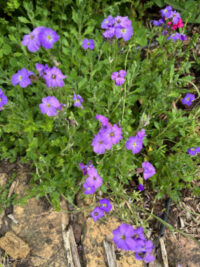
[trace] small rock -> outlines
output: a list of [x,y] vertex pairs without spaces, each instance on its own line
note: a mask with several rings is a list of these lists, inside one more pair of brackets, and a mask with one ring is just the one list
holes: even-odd
[[4,187],[6,185],[7,181],[9,178],[8,174],[6,173],[0,173],[0,187]]
[[14,259],[15,259],[19,258],[22,259],[26,258],[30,251],[28,244],[27,244],[20,238],[13,233],[13,232],[10,231],[6,233],[4,237],[0,238],[0,246],[4,251],[5,249],[6,253]]

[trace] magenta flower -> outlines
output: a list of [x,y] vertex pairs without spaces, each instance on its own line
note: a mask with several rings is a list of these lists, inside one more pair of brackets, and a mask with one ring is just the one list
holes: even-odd
[[96,207],[90,214],[95,222],[100,218],[105,216],[103,215],[105,215],[103,210],[98,207]]
[[132,226],[124,223],[122,223],[118,228],[112,231],[113,235],[113,241],[114,241],[118,248],[126,250],[130,250],[130,245],[127,244],[131,244],[133,242],[133,238],[132,237],[134,233],[134,230]]
[[99,201],[100,205],[100,209],[101,209],[105,212],[110,212],[112,208],[112,205],[110,204],[110,200],[106,199],[102,199]]
[[96,192],[96,188],[92,185],[91,185],[86,182],[83,184],[83,188],[85,189],[84,194],[88,194],[88,195],[92,194]]
[[67,77],[61,73],[60,69],[59,69],[54,66],[55,67],[51,68],[45,69],[44,80],[45,78],[46,84],[49,87],[63,87],[65,85],[63,79],[64,79]]
[[183,99],[182,100],[182,104],[186,104],[184,105],[190,106],[195,99],[195,95],[193,94],[187,93]]
[[151,177],[156,173],[156,171],[153,165],[150,163],[146,161],[147,162],[143,162],[142,164],[143,172],[144,179],[146,180]]
[[91,50],[93,50],[95,46],[94,41],[95,40],[89,39],[91,40],[87,39],[84,39],[82,43],[82,47],[86,50],[89,48]]
[[48,49],[52,48],[54,43],[55,43],[59,40],[59,36],[58,35],[55,31],[50,28],[47,28],[43,27],[39,33],[38,37],[42,46],[47,49]]
[[2,107],[7,104],[8,100],[7,102],[7,98],[1,88],[0,90],[0,110],[2,110]]
[[32,84],[32,83],[29,77],[30,76],[34,74],[32,71],[28,71],[27,69],[23,68],[22,69],[17,72],[17,73],[12,76],[12,83],[14,86],[18,84],[23,88],[26,88],[27,86]]
[[55,96],[48,96],[44,98],[42,98],[42,102],[43,103],[39,104],[40,109],[42,114],[47,114],[47,116],[53,116],[57,115],[57,110],[60,106],[60,104],[58,100]]
[[73,97],[74,102],[75,100],[74,105],[74,107],[78,107],[83,108],[82,104],[81,103],[83,102],[83,98],[79,95],[74,94]]

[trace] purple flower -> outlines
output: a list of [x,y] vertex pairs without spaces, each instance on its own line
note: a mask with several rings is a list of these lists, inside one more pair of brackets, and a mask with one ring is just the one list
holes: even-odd
[[90,186],[94,186],[96,190],[98,188],[102,185],[102,179],[98,174],[97,170],[93,167],[92,167],[90,168],[89,168],[87,172],[88,176],[87,180],[86,178],[86,183],[90,185]]
[[132,151],[133,154],[137,154],[138,153],[142,150],[143,146],[143,144],[142,139],[136,136],[132,137],[130,137],[126,143],[126,147],[127,149]]
[[177,40],[185,41],[187,38],[188,37],[184,35],[179,33],[175,33],[171,35],[166,39],[168,40],[172,39],[175,43]]
[[166,8],[161,10],[160,11],[162,17],[167,19],[170,18],[171,18],[172,14],[172,7],[170,6],[166,6],[168,7],[164,7]]
[[82,173],[83,171],[83,175],[87,175],[88,171],[91,167],[93,167],[91,160],[88,164],[89,165],[84,165],[83,163],[79,163],[79,168],[80,166]]
[[105,18],[101,24],[101,28],[104,29],[108,29],[108,28],[113,26],[115,20],[110,14],[106,19]]
[[134,233],[134,230],[132,226],[124,223],[122,223],[118,228],[112,231],[113,235],[113,240],[117,246],[118,248],[126,250],[130,250],[130,246],[128,244],[132,243],[133,241],[132,237]]
[[109,122],[108,118],[102,115],[98,115],[98,113],[95,118],[101,123],[102,127],[106,127],[107,126]]
[[82,104],[81,104],[83,101],[82,97],[79,95],[74,94],[73,97],[74,102],[75,100],[74,105],[74,107],[78,107],[83,108]]
[[42,114],[47,114],[47,116],[53,116],[57,115],[57,110],[60,106],[60,104],[56,97],[54,96],[48,96],[44,98],[42,98],[42,102],[43,103],[39,104],[40,109]]
[[110,144],[111,143],[113,145],[119,143],[119,141],[123,138],[122,135],[122,131],[120,127],[119,128],[116,124],[112,125],[114,126],[108,127],[104,130],[104,134],[106,137],[106,138]]
[[43,27],[40,31],[38,36],[41,44],[44,48],[49,49],[53,47],[53,44],[59,40],[59,36],[58,35],[55,31],[50,28],[47,28]]
[[96,192],[96,188],[95,187],[91,185],[86,182],[83,184],[83,188],[85,189],[84,194],[88,194],[88,195],[92,194]]
[[35,67],[36,65],[36,68],[37,72],[38,70],[39,76],[43,77],[46,73],[46,71],[50,69],[47,64],[43,65],[38,63],[36,63]]
[[64,79],[67,77],[61,73],[60,69],[59,69],[54,66],[53,68],[46,68],[45,71],[44,78],[48,87],[63,87],[65,85],[63,79]]
[[183,41],[187,40],[187,36],[183,34],[180,34],[179,37],[180,40]]
[[155,258],[152,254],[143,252],[139,253],[135,253],[135,258],[138,260],[144,260],[146,264],[147,263],[148,263],[155,260]]
[[106,38],[111,39],[115,34],[115,28],[113,27],[108,28],[103,34],[103,37]]
[[112,205],[110,204],[110,200],[106,199],[103,199],[99,201],[100,205],[101,205],[100,208],[101,209],[105,212],[110,212],[111,208],[112,210]]
[[35,52],[39,50],[40,46],[40,41],[38,37],[39,34],[42,29],[43,29],[45,28],[41,26],[36,28],[35,28],[30,34],[24,35],[22,42],[23,45],[28,47],[26,48],[31,52]]
[[142,139],[143,140],[146,135],[145,133],[145,129],[142,129],[140,132],[139,130],[136,136]]
[[144,186],[141,184],[138,185],[138,190],[140,191],[144,191]]
[[194,156],[198,153],[200,153],[200,147],[195,147],[197,148],[189,148],[187,152],[191,155]]
[[179,13],[175,11],[174,10],[171,14],[171,16],[173,24],[177,24],[179,20],[180,18],[181,20],[181,17]]
[[182,98],[182,103],[188,105],[186,106],[190,106],[195,99],[195,95],[193,94],[187,93],[183,99]]
[[26,70],[28,69],[23,68],[22,69],[17,72],[17,73],[12,76],[12,83],[14,86],[18,84],[23,88],[27,87],[28,85],[32,84],[31,79],[30,81],[29,76],[33,75],[34,73],[31,71]]
[[164,24],[164,20],[162,19],[158,19],[160,20],[153,20],[152,22],[154,26],[159,26],[163,24]]
[[105,215],[103,210],[98,207],[96,207],[90,214],[95,222],[100,218],[105,216],[103,215]]
[[107,148],[108,150],[109,141],[106,139],[105,138],[103,135],[99,134],[96,134],[94,138],[91,145],[93,146],[93,151],[98,154],[102,154],[104,153]]
[[121,70],[118,72],[113,72],[111,76],[111,79],[114,80],[115,80],[115,84],[118,86],[122,85],[125,81],[124,77],[126,76],[126,72],[125,70]]
[[91,40],[87,39],[84,39],[82,43],[82,46],[85,50],[89,48],[89,49],[93,50],[95,46],[94,44],[94,40],[90,39]]
[[117,16],[115,19],[114,24],[116,29],[117,28],[126,28],[130,26],[131,26],[131,21],[127,18],[129,17],[125,17]]
[[147,162],[143,162],[142,164],[144,179],[146,180],[151,177],[156,173],[156,171],[153,165],[150,163],[146,161]]
[[0,110],[1,110],[3,106],[7,104],[7,98],[1,88],[0,90]]
[[118,28],[116,28],[115,35],[117,39],[123,38],[124,41],[128,41],[131,37],[133,34],[133,30],[132,26],[128,26],[130,27]]

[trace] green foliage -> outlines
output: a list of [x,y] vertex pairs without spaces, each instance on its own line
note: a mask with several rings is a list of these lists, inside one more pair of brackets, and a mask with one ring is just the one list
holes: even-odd
[[[190,157],[187,152],[187,148],[199,146],[199,133],[198,126],[199,108],[185,109],[180,100],[188,90],[188,84],[192,85],[193,78],[190,74],[191,62],[189,61],[191,49],[196,42],[192,39],[188,46],[183,47],[181,43],[166,42],[166,37],[161,36],[157,29],[149,30],[133,18],[128,6],[132,1],[88,1],[81,0],[73,1],[47,1],[39,0],[35,7],[31,1],[23,1],[20,8],[20,16],[14,17],[11,25],[5,24],[1,27],[0,48],[1,67],[0,72],[0,86],[8,98],[8,103],[1,112],[0,123],[0,150],[1,160],[6,158],[13,162],[19,156],[22,163],[30,163],[34,171],[31,182],[32,187],[31,196],[49,196],[54,206],[59,210],[59,197],[61,193],[71,202],[77,192],[81,189],[84,179],[78,165],[79,161],[86,164],[91,160],[103,178],[102,192],[109,195],[114,200],[121,205],[125,201],[140,202],[141,194],[130,187],[130,180],[138,180],[137,168],[141,168],[141,164],[145,159],[155,166],[157,174],[145,182],[145,187],[155,191],[158,199],[167,195],[177,202],[182,189],[186,187],[192,190],[197,194],[199,190],[193,185],[196,178],[196,167],[199,162],[199,157]],[[35,66],[36,62],[53,66],[57,62],[58,66],[67,77],[65,87],[54,90],[48,88],[40,78],[33,81],[33,85],[23,89],[19,86],[11,86],[11,76],[23,67],[36,73]],[[101,114],[109,118],[110,122],[114,124],[120,122],[124,137],[121,142],[103,155],[94,154],[91,145],[94,136],[101,126],[95,119],[95,114]],[[127,15],[131,19],[135,34],[127,44],[116,40],[111,43],[103,40],[100,26],[102,19],[109,14],[116,15]],[[21,44],[22,36],[28,33],[35,27],[41,25],[50,27],[58,32],[60,39],[51,50],[40,49],[37,53],[30,53]],[[39,107],[42,98],[53,94],[65,105],[64,112],[60,111],[58,116],[51,117],[41,114]],[[142,127],[147,131],[142,152],[136,155],[126,150],[125,145],[128,138],[135,135]],[[116,86],[110,79],[112,72],[125,68],[127,72],[126,82],[122,88]],[[95,39],[95,51],[83,51],[81,44],[84,38]],[[72,99],[73,91],[81,95],[84,100],[84,109],[74,108]],[[140,49],[145,46],[153,39],[158,39],[159,45],[153,49]],[[139,7],[139,2],[135,0],[135,9]],[[195,87],[191,86],[190,92],[195,93]]]

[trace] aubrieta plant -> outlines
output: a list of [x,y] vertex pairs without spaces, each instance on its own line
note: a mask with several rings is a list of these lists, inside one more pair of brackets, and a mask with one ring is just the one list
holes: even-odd
[[[144,212],[143,194],[148,190],[153,196],[155,206],[158,199],[169,197],[177,203],[183,189],[187,188],[197,196],[200,192],[196,185],[200,143],[199,132],[199,89],[194,83],[194,77],[190,75],[191,64],[190,59],[191,48],[195,45],[195,37],[191,36],[188,46],[184,44],[186,30],[180,14],[169,7],[162,9],[160,26],[147,29],[132,18],[131,12],[127,8],[120,16],[119,9],[107,9],[104,16],[97,19],[84,1],[76,1],[73,8],[66,3],[68,14],[55,19],[48,11],[44,11],[38,4],[35,16],[31,5],[25,4],[27,14],[26,25],[19,20],[14,28],[4,27],[8,32],[9,39],[4,38],[10,45],[10,52],[2,61],[2,71],[0,75],[0,102],[1,116],[0,143],[1,159],[9,159],[12,163],[18,158],[32,168],[31,190],[26,197],[47,196],[55,208],[59,210],[60,194],[64,196],[72,204],[76,195],[81,191],[83,197],[99,199],[99,204],[90,214],[96,222],[106,216],[116,216],[123,224],[117,229],[110,229],[113,234],[113,240],[118,248],[134,251],[137,258],[149,262],[155,259],[152,255],[153,243],[143,236],[150,223],[139,217],[140,211]],[[157,40],[157,45],[151,50],[151,40]],[[141,40],[146,42],[147,48],[140,47]]]

